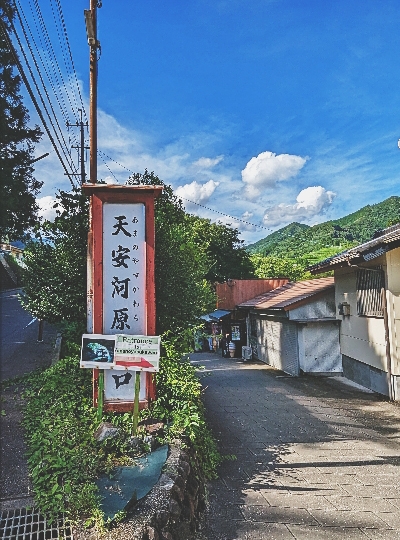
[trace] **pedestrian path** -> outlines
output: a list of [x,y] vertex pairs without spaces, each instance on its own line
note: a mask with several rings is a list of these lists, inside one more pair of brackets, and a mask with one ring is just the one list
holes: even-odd
[[205,371],[199,371],[203,386],[208,419],[222,453],[237,458],[224,461],[219,470],[219,478],[210,484],[209,507],[199,539],[209,540],[338,539],[400,539],[400,407],[374,394],[344,383],[345,379],[308,377],[292,378],[260,362],[244,362],[239,359],[225,359],[213,353],[196,353],[190,356],[193,363],[205,366]]

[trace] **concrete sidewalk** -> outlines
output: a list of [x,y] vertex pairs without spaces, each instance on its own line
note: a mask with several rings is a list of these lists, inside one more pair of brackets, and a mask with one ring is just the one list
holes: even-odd
[[243,362],[238,359],[224,359],[212,353],[197,353],[190,356],[193,363],[205,366],[206,372],[202,375],[208,419],[223,454],[235,455],[237,459],[224,461],[219,470],[219,479],[210,483],[209,507],[199,539],[215,540],[304,539],[400,539],[400,407],[375,394],[345,384],[345,379],[308,377],[292,378],[259,362]]

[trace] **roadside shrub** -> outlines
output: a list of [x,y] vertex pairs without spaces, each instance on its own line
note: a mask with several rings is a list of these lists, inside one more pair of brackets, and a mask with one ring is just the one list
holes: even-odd
[[[140,451],[128,444],[132,427],[132,414],[105,413],[102,418],[121,428],[120,434],[114,439],[108,439],[99,444],[92,435],[98,426],[96,409],[92,407],[92,371],[80,368],[79,357],[75,354],[65,358],[49,369],[26,376],[23,381],[27,403],[23,421],[25,430],[28,450],[28,463],[37,504],[50,519],[62,511],[72,520],[87,520],[88,524],[96,523],[101,527],[103,523],[95,481],[101,473],[108,472],[118,465],[132,463]],[[179,437],[190,440],[196,450],[204,475],[208,478],[214,477],[219,458],[215,442],[205,423],[203,406],[201,400],[201,387],[194,369],[187,360],[182,360],[172,342],[167,342],[157,378],[158,397],[149,410],[142,412],[142,416],[155,415],[169,423],[166,433],[167,440]]]
[[[196,374],[196,368],[190,364],[188,356],[182,356],[175,346],[175,341],[162,341],[165,352],[160,361],[160,371],[156,374],[157,392],[157,397],[150,410],[151,415],[170,423],[169,436],[189,439],[196,452],[202,472],[207,479],[216,478],[216,468],[221,461],[221,457],[218,451],[216,442],[205,421],[204,407],[201,398],[202,386]],[[178,342],[185,342],[183,338]]]

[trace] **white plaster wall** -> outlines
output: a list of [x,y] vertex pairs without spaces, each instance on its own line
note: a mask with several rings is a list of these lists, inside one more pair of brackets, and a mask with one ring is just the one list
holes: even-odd
[[[383,318],[363,317],[357,315],[356,272],[356,268],[346,268],[335,271],[335,292],[336,314],[337,319],[341,320],[340,333],[340,349],[341,353],[364,363],[382,370],[387,371],[384,322]],[[344,317],[338,314],[338,303],[347,302],[350,304],[350,316]],[[380,264],[385,264],[385,257],[374,260],[374,266]]]
[[335,291],[333,290],[317,300],[316,300],[289,311],[289,320],[302,320],[327,318],[335,317],[336,310],[335,309]]

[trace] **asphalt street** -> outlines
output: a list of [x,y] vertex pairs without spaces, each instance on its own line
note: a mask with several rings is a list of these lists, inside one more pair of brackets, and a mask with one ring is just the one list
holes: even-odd
[[378,395],[349,383],[345,378],[291,377],[260,362],[244,362],[239,359],[225,359],[213,353],[196,353],[191,355],[192,362],[206,367],[198,373],[202,378],[208,420],[223,455],[229,456],[219,468],[219,478],[211,482],[209,488],[209,505],[198,540],[254,540],[381,539],[394,540],[400,537],[400,407]]
[[57,332],[55,328],[45,323],[42,342],[38,342],[38,321],[23,309],[18,299],[19,290],[0,292],[1,334],[1,356],[0,373],[3,386],[1,394],[0,409],[0,509],[14,507],[19,508],[33,502],[29,483],[21,423],[23,403],[18,384],[13,384],[7,387],[6,382],[11,379],[50,365],[53,358]]

